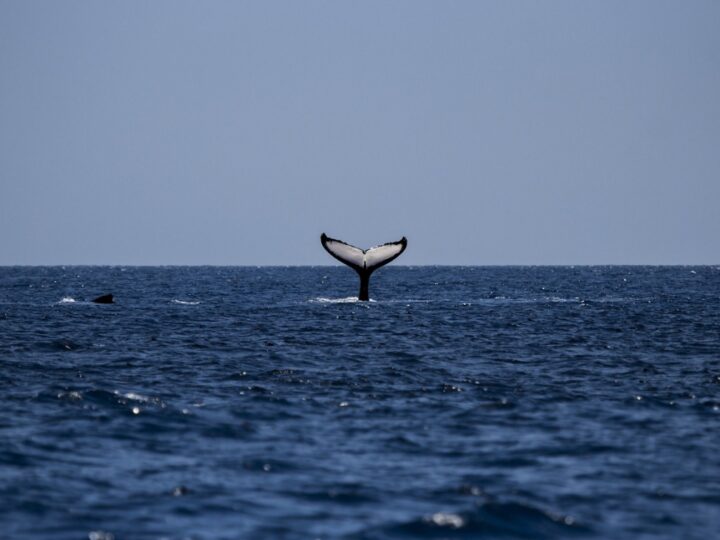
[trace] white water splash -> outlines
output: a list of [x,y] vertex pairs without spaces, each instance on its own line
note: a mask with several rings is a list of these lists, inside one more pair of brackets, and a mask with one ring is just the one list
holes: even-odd
[[[334,298],[318,297],[310,300],[311,303],[330,303],[334,304],[337,303],[353,303],[362,302],[356,297]],[[371,299],[370,302],[374,302],[376,301]]]
[[130,400],[144,402],[150,402],[151,398],[143,395],[132,392],[125,393],[123,394],[118,391],[114,391],[114,394],[120,396],[124,397]]
[[187,301],[175,299],[174,299],[170,302],[172,303],[182,305],[197,305],[201,303],[200,301]]
[[74,298],[70,297],[64,297],[57,303],[60,304],[69,304],[76,303],[76,301]]
[[465,525],[465,521],[459,514],[439,512],[431,515],[428,521],[430,521],[439,527],[460,528]]

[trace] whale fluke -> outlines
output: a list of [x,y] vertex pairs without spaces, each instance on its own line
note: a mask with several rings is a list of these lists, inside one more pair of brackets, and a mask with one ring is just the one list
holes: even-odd
[[369,300],[369,279],[372,272],[397,258],[407,248],[407,240],[404,236],[400,241],[387,243],[364,250],[330,237],[323,233],[321,237],[321,243],[326,251],[334,258],[352,268],[360,275],[360,291],[357,299],[364,301]]
[[92,300],[93,303],[104,304],[110,304],[114,303],[112,294],[106,294],[98,297]]

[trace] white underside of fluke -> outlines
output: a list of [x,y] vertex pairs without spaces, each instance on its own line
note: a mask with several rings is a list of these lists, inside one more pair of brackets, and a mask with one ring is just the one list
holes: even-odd
[[404,238],[397,242],[387,243],[364,250],[335,239],[330,238],[323,234],[321,238],[322,245],[336,259],[359,271],[366,270],[372,270],[390,262],[401,254],[405,249],[408,241]]

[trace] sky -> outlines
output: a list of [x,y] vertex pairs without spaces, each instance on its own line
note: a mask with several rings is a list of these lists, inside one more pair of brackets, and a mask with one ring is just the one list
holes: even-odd
[[78,1],[0,0],[0,264],[245,265],[336,264],[319,245],[321,232],[363,248],[408,237],[408,250],[395,264],[720,264],[720,1],[419,1]]

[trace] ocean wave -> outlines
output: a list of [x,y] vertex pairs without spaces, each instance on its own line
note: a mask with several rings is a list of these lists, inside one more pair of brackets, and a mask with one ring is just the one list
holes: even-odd
[[441,511],[402,523],[389,525],[364,531],[354,538],[411,538],[415,539],[424,538],[519,538],[550,539],[563,537],[585,535],[592,531],[586,526],[579,524],[573,516],[546,511],[521,502],[485,502],[472,509],[459,512]]

